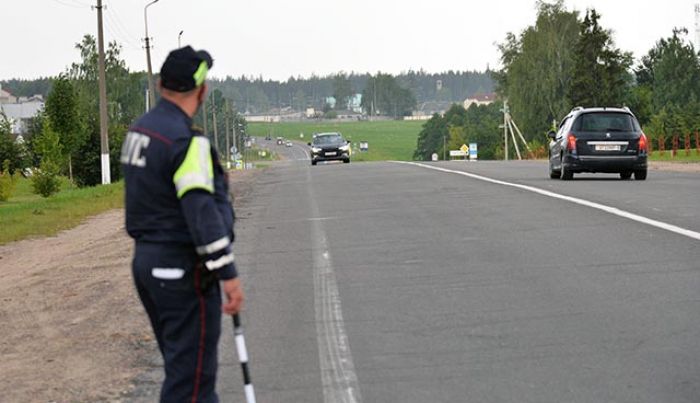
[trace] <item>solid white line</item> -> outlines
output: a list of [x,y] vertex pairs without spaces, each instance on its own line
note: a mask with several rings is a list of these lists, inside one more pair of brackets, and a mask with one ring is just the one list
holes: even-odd
[[[362,402],[360,391],[348,340],[345,330],[338,287],[326,236],[320,220],[311,220],[314,263],[314,290],[315,316],[320,365],[325,403],[358,403]],[[307,170],[308,190],[312,217],[319,217],[319,211],[311,181],[311,171],[309,166]]]
[[562,195],[557,193],[530,186],[498,180],[479,175],[466,172],[437,167],[419,163],[411,162],[393,161],[397,163],[412,165],[443,172],[456,174],[487,182],[516,188],[549,197],[562,200],[596,209],[621,217],[671,232],[696,240],[700,240],[700,232],[694,231],[635,214],[630,212],[613,207],[569,196]]

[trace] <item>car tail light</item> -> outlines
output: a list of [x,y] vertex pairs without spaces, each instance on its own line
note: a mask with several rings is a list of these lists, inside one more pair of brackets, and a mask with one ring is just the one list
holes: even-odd
[[642,152],[648,152],[647,139],[644,133],[641,133],[639,140],[638,146],[640,154]]
[[573,134],[569,134],[567,141],[567,150],[570,151],[576,151],[576,138]]

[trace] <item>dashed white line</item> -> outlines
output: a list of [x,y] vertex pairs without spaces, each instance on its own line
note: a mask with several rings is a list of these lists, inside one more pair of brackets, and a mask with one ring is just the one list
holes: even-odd
[[692,239],[700,241],[700,232],[693,231],[688,229],[649,218],[613,207],[590,201],[560,194],[531,186],[508,182],[462,171],[454,170],[413,162],[393,161],[397,163],[412,165],[428,169],[465,176],[474,179],[500,185],[512,187],[549,197],[585,206],[603,211],[613,215],[625,218],[654,227],[678,234]]

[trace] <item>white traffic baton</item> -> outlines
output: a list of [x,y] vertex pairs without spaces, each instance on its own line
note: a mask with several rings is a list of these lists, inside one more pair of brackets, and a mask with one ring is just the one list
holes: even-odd
[[255,392],[252,384],[248,366],[248,355],[245,341],[241,325],[239,314],[233,315],[234,334],[238,357],[241,365],[244,383],[244,390],[247,403],[256,403]]

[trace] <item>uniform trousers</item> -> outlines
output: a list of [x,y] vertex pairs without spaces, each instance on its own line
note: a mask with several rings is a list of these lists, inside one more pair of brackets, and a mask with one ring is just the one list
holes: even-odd
[[219,283],[215,276],[202,268],[193,249],[165,246],[160,244],[137,242],[132,267],[136,289],[149,318],[164,361],[165,376],[160,395],[160,402],[175,403],[183,402],[218,403],[218,398],[216,394],[217,350],[221,327],[221,297]]

